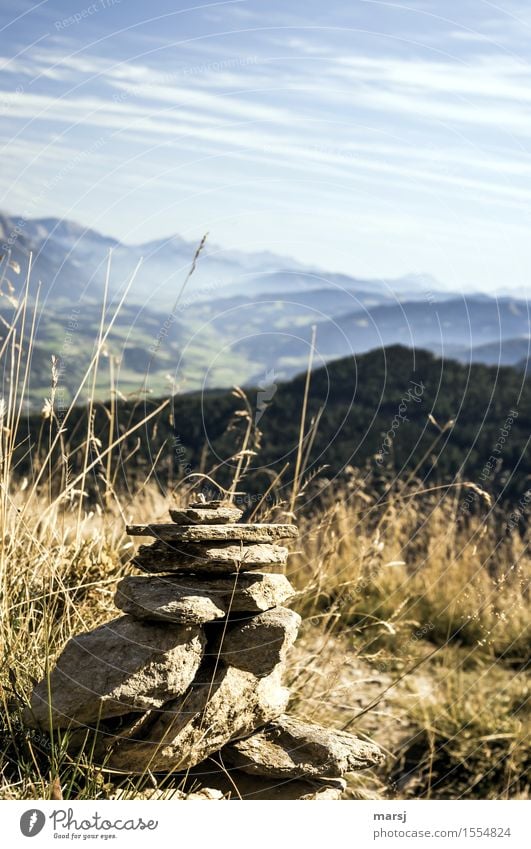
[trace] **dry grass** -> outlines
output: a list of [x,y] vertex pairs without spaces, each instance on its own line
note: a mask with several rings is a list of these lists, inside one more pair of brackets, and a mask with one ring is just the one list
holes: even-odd
[[453,642],[470,646],[489,657],[502,657],[516,664],[526,662],[529,646],[529,584],[531,569],[528,540],[515,533],[500,539],[496,527],[496,517],[490,513],[468,517],[465,524],[459,517],[460,494],[443,497],[427,496],[409,497],[416,487],[405,493],[397,493],[383,509],[372,509],[379,503],[367,493],[367,485],[357,487],[354,479],[351,494],[342,493],[335,503],[301,523],[305,549],[290,560],[293,579],[305,593],[302,603],[306,615],[318,615],[324,610],[342,626],[347,624],[364,633],[363,651],[378,655],[395,644],[397,634],[413,641],[424,638],[437,645]]
[[[354,478],[350,498],[345,495],[314,518],[302,522],[304,546],[291,562],[292,578],[301,590],[297,605],[306,618],[308,653],[295,676],[297,711],[376,738],[389,754],[376,791],[386,796],[434,798],[527,798],[529,791],[529,681],[526,668],[529,655],[529,580],[531,572],[527,539],[516,534],[499,539],[494,515],[471,517],[464,523],[459,520],[459,494],[439,500],[433,495],[409,499],[409,493],[396,494],[380,515],[362,483]],[[358,793],[364,777],[357,778],[352,791]]]
[[[528,657],[529,573],[528,539],[517,531],[500,538],[494,514],[463,518],[459,508],[463,490],[417,494],[415,481],[397,487],[382,506],[375,501],[370,482],[351,469],[351,483],[338,493],[329,488],[317,506],[305,505],[304,464],[301,449],[297,485],[287,501],[265,509],[266,500],[259,505],[254,519],[295,515],[301,529],[300,546],[291,559],[290,576],[300,592],[295,603],[306,619],[301,640],[292,654],[289,676],[294,689],[292,710],[376,738],[388,752],[387,764],[379,774],[357,776],[350,784],[351,796],[388,796],[509,798],[528,795],[525,773],[528,762],[524,660]],[[47,450],[31,481],[21,482],[13,465],[29,372],[32,329],[26,327],[23,303],[1,349],[11,387],[0,412],[0,519],[3,531],[0,552],[2,726],[0,730],[0,797],[9,798],[83,798],[110,797],[117,789],[90,760],[90,745],[75,762],[61,743],[24,728],[20,715],[35,680],[41,678],[69,638],[116,615],[112,603],[115,582],[127,571],[133,547],[124,532],[126,522],[163,516],[169,504],[150,482],[139,495],[118,496],[113,488],[112,444],[102,447],[91,429],[91,416],[81,446],[86,460],[81,474],[71,477],[67,439],[69,410],[58,415],[55,402],[58,378],[55,372],[43,421],[42,441]],[[230,495],[244,488],[247,459],[259,446],[259,435],[250,428],[252,413],[244,404],[245,439],[235,457],[238,472]],[[85,487],[97,464],[103,484],[105,508],[87,506]],[[92,386],[110,323],[102,321],[99,344],[83,384]],[[62,451],[60,470],[49,461],[58,448]],[[142,789],[127,781],[129,794]]]

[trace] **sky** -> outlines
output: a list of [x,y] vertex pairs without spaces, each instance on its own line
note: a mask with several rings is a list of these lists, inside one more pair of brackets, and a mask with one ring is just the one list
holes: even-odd
[[366,278],[389,278],[411,273],[431,274],[447,286],[460,290],[521,288],[530,293],[531,107],[531,4],[526,0],[387,0],[232,0],[199,4],[174,0],[40,0],[2,0],[0,15],[0,210],[27,218],[54,216],[71,219],[132,244],[176,234],[195,241],[207,230],[211,241],[229,249],[275,252],[319,268]]

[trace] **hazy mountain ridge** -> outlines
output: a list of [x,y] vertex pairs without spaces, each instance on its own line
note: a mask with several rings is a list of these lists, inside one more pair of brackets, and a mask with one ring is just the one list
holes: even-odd
[[[0,240],[2,251],[27,257],[32,250],[35,262],[42,265],[42,281],[46,293],[55,297],[72,294],[64,287],[69,274],[75,274],[70,283],[76,292],[90,279],[91,285],[88,294],[96,298],[102,294],[109,250],[113,250],[111,284],[115,289],[122,285],[142,258],[143,262],[131,291],[131,299],[145,302],[149,299],[166,306],[173,303],[176,295],[174,284],[181,283],[192,262],[198,243],[186,240],[177,235],[137,244],[126,244],[70,221],[53,218],[29,219],[0,213]],[[428,275],[414,274],[388,281],[374,279],[366,280],[305,266],[292,258],[279,256],[269,251],[249,252],[223,249],[207,239],[189,287],[192,292],[206,287],[205,296],[231,296],[244,293],[250,295],[273,291],[292,291],[331,288],[363,291],[386,300],[396,294],[410,297],[422,291],[433,292],[435,297],[444,296],[444,287]]]
[[[127,396],[144,386],[153,395],[290,378],[305,367],[309,357],[312,326],[316,327],[315,367],[345,356],[397,344],[429,350],[444,358],[526,367],[530,335],[530,316],[527,301],[509,296],[494,298],[484,294],[459,295],[446,290],[427,275],[414,275],[393,281],[367,280],[306,268],[291,260],[266,252],[247,254],[206,245],[180,302],[175,302],[198,246],[177,236],[135,246],[126,245],[74,223],[53,218],[26,220],[0,215],[0,275],[3,281],[0,311],[7,322],[14,312],[9,282],[19,294],[32,255],[32,292],[40,291],[29,395],[31,404],[39,404],[49,393],[52,354],[64,361],[61,377],[67,397],[90,360],[99,325],[109,253],[111,257],[109,322],[118,294],[143,256],[143,265],[108,338],[105,352],[114,362],[115,391]],[[99,397],[109,397],[109,368],[103,362],[97,388]],[[16,276],[8,261],[18,263],[22,272]],[[4,392],[8,391],[9,373],[4,374]]]

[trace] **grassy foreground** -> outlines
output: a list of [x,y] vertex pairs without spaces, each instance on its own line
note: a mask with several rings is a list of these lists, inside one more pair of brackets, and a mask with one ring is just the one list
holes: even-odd
[[[305,617],[302,633],[291,655],[288,679],[294,690],[291,711],[377,740],[389,757],[379,773],[356,775],[349,788],[352,796],[395,798],[525,798],[529,792],[529,717],[526,673],[529,563],[521,537],[510,537],[494,558],[495,536],[479,518],[463,530],[455,520],[456,499],[414,506],[397,495],[377,521],[367,518],[367,497],[352,496],[301,520],[301,545],[291,558],[290,576],[299,590],[295,605]],[[130,504],[80,514],[75,506],[38,504],[24,513],[24,491],[8,503],[2,555],[2,690],[3,712],[0,749],[1,798],[50,798],[59,793],[65,798],[109,798],[124,786],[133,797],[147,780],[113,780],[91,763],[89,743],[80,759],[74,762],[57,740],[52,747],[45,736],[24,728],[20,713],[35,680],[41,677],[70,636],[95,626],[116,615],[112,602],[115,581],[128,572],[132,546],[124,532],[124,520],[164,516],[167,500],[149,490]]]
[[[529,579],[531,571],[525,516],[504,515],[485,500],[483,512],[462,510],[472,484],[432,490],[413,479],[393,482],[385,498],[376,495],[367,478],[352,468],[337,489],[330,485],[311,501],[316,481],[305,477],[303,450],[306,433],[303,409],[293,488],[285,493],[277,480],[255,500],[254,519],[296,520],[302,532],[287,571],[298,591],[294,606],[305,616],[301,637],[291,653],[288,677],[294,692],[290,711],[376,740],[387,753],[386,763],[378,772],[357,774],[348,786],[351,798],[525,798],[529,796],[529,709],[526,661],[529,656]],[[128,435],[108,426],[113,441],[103,446],[93,430],[94,390],[106,332],[102,322],[93,357],[74,400],[85,398],[88,408],[86,433],[77,435],[74,448],[67,441],[70,407],[58,415],[55,399],[59,382],[56,364],[52,364],[51,396],[43,408],[43,427],[31,477],[21,479],[14,460],[21,450],[19,433],[30,370],[32,328],[27,326],[23,302],[0,350],[9,377],[7,397],[0,402],[0,567],[1,653],[0,798],[112,798],[120,791],[133,798],[158,782],[153,776],[116,779],[92,762],[90,740],[75,761],[66,750],[65,742],[25,729],[20,716],[35,681],[43,676],[70,637],[116,616],[113,600],[115,583],[130,570],[133,543],[125,534],[126,522],[165,518],[170,503],[180,503],[189,496],[190,482],[163,496],[151,473],[130,492],[115,492],[116,464],[128,461],[114,452]],[[242,393],[245,438],[233,457],[235,475],[229,498],[245,490],[246,463],[260,441]],[[85,459],[72,473],[71,452]],[[101,492],[101,500],[88,503],[88,490]],[[178,786],[178,779],[169,777],[157,787]],[[60,465],[50,462],[60,451]],[[205,476],[193,482],[202,487]]]

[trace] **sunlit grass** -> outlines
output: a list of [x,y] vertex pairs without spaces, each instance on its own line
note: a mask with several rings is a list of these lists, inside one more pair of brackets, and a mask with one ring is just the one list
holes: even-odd
[[[467,486],[423,494],[416,480],[397,485],[381,505],[369,480],[352,468],[350,482],[328,490],[311,510],[305,506],[304,453],[301,449],[295,490],[280,501],[274,479],[270,491],[276,502],[260,501],[254,519],[296,519],[302,533],[290,559],[289,575],[299,592],[294,604],[306,618],[300,642],[291,655],[288,677],[294,689],[292,709],[304,716],[376,738],[388,754],[386,765],[377,774],[359,775],[350,782],[350,796],[486,797],[523,797],[529,793],[524,770],[528,767],[525,661],[529,654],[529,542],[518,529],[501,537],[489,503],[482,513],[463,519],[458,506]],[[69,409],[58,415],[56,400],[58,378],[53,375],[31,479],[21,480],[15,468],[30,369],[33,330],[22,301],[12,327],[5,335],[2,353],[7,390],[0,412],[0,517],[2,528],[0,567],[2,718],[0,750],[0,795],[4,798],[110,798],[121,785],[131,794],[141,789],[134,779],[113,779],[91,760],[90,740],[76,760],[68,752],[65,742],[24,728],[21,715],[35,681],[44,676],[69,638],[117,615],[112,602],[116,582],[128,571],[133,548],[125,532],[126,522],[163,518],[169,504],[147,472],[148,485],[136,479],[132,492],[115,491],[117,448],[131,434],[122,430],[102,445],[87,415],[86,432],[69,441]],[[247,459],[261,447],[244,394],[240,390],[245,437],[234,449],[235,478],[231,491],[244,490]],[[112,316],[102,321],[98,343],[76,398],[93,398],[103,379],[100,360]],[[313,426],[301,413],[301,446]],[[184,500],[195,480],[182,485],[171,497]],[[115,434],[113,404],[108,405],[109,434]],[[73,453],[84,458],[82,468],[73,473]],[[95,480],[101,497],[95,501],[91,487]]]

